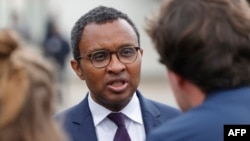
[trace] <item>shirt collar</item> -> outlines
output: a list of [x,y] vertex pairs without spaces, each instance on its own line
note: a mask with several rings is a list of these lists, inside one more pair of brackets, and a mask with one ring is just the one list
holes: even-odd
[[[134,93],[132,98],[126,107],[125,107],[119,112],[122,112],[127,117],[131,120],[140,124],[144,124],[143,123],[139,99],[138,98],[136,94],[137,93]],[[94,125],[96,126],[106,118],[112,111],[95,102],[89,94],[88,97],[89,107],[92,114],[93,119],[94,121]]]

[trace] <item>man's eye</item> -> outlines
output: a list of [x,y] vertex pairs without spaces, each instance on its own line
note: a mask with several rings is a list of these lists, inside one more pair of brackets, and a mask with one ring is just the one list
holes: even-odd
[[135,54],[135,50],[132,48],[125,48],[121,50],[120,53],[121,56],[128,57],[133,56]]
[[96,52],[98,53],[94,53],[91,55],[91,59],[94,61],[101,61],[105,60],[108,56],[108,53],[106,52]]

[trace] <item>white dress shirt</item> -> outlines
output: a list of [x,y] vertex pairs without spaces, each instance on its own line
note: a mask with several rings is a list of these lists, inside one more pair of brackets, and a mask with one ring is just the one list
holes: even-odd
[[[88,95],[88,97],[89,107],[93,118],[98,141],[113,141],[113,139],[117,129],[117,127],[114,122],[113,122],[109,119],[107,117],[112,111],[104,107],[97,103],[92,99],[90,95]],[[145,131],[144,127],[143,122],[140,105],[140,104],[137,96],[135,92],[132,98],[126,107],[123,108],[120,112],[127,116],[125,116],[125,124],[128,132],[131,139],[131,141],[145,141],[146,139]]]

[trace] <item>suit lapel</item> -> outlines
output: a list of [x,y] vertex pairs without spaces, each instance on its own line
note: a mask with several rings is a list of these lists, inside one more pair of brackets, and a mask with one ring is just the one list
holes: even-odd
[[77,110],[76,111],[77,113],[73,120],[72,119],[72,123],[74,126],[74,130],[73,134],[75,139],[75,141],[97,141],[97,138],[94,125],[93,119],[89,108],[88,102],[87,98],[88,100],[88,94],[84,99],[79,105]]
[[159,118],[161,114],[160,111],[151,103],[153,102],[151,102],[147,99],[143,97],[141,93],[138,91],[136,91],[136,93],[139,99],[142,112],[143,122],[144,122],[145,130],[146,134],[147,134],[154,128],[159,125],[160,125],[160,120],[159,122],[158,116]]

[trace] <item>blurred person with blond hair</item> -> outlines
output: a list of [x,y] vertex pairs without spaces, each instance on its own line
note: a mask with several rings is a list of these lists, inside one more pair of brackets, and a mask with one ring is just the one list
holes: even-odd
[[0,74],[0,140],[3,141],[62,141],[66,140],[62,132],[53,117],[54,111],[54,72],[52,67],[35,52],[30,49],[22,47],[17,33],[9,29],[0,29],[0,67],[1,65]]
[[[162,7],[159,15],[156,19],[150,20],[147,30],[160,56],[160,62],[166,66],[169,83],[173,90],[177,103],[184,113],[180,116],[164,124],[149,135],[147,141],[223,141],[224,135],[228,137],[228,128],[224,128],[224,125],[250,125],[250,33],[250,9],[248,3],[244,0],[167,0]],[[233,135],[233,140],[242,140]],[[249,132],[247,139],[249,141]]]

